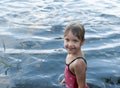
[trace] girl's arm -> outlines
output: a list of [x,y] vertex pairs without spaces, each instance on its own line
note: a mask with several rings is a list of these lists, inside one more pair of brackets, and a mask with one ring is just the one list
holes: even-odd
[[78,84],[78,88],[85,88],[86,82],[86,63],[81,59],[77,60],[76,60],[74,64],[74,70],[76,77],[77,82]]

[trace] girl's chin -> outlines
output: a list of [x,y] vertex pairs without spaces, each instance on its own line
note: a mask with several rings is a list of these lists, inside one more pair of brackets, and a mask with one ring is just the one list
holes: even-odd
[[74,52],[72,51],[68,51],[69,54],[74,54]]

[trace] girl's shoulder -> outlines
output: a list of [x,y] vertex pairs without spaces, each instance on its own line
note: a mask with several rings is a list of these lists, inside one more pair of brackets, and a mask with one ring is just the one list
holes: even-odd
[[87,62],[84,57],[78,57],[73,60],[75,63],[76,64],[78,64],[82,63],[87,64]]
[[73,64],[74,68],[79,68],[77,69],[82,68],[87,68],[87,64],[86,60],[82,57],[77,57],[79,58],[75,59]]

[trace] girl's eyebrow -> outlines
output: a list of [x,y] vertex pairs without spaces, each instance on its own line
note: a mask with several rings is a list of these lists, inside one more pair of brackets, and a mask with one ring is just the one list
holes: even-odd
[[64,39],[68,39],[70,38],[66,38]]

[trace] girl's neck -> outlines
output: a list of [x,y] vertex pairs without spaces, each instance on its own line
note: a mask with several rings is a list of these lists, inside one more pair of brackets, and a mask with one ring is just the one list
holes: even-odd
[[76,54],[68,54],[69,59],[70,58],[83,57],[84,57],[84,54],[81,52],[80,52]]

